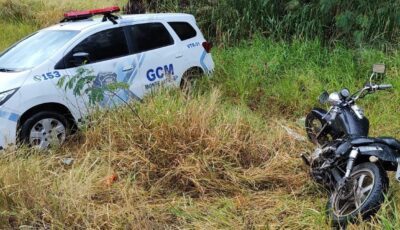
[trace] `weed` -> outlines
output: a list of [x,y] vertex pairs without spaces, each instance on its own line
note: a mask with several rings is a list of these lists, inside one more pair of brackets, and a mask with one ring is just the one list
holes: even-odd
[[[146,127],[141,123],[127,106],[115,108],[111,111],[95,113],[93,123],[63,147],[44,153],[27,149],[9,150],[0,156],[0,228],[6,229],[27,226],[35,228],[146,229],[175,228],[180,229],[204,228],[247,229],[330,229],[324,211],[327,194],[310,180],[298,154],[312,149],[311,144],[295,140],[282,126],[287,126],[304,136],[303,128],[298,122],[316,103],[318,94],[325,89],[331,91],[346,87],[353,91],[363,85],[373,63],[386,63],[389,71],[385,81],[399,88],[400,61],[398,52],[385,53],[379,50],[363,48],[351,49],[339,45],[329,48],[318,40],[294,39],[290,42],[264,38],[255,34],[287,33],[285,24],[264,14],[268,7],[257,9],[257,5],[243,7],[246,1],[238,1],[226,8],[226,16],[221,16],[221,8],[214,9],[206,5],[197,9],[197,15],[216,14],[208,19],[200,16],[199,21],[204,27],[209,19],[214,23],[204,29],[226,43],[241,37],[253,37],[248,41],[240,42],[236,47],[217,48],[213,54],[217,68],[213,78],[202,80],[191,96],[187,97],[177,90],[161,90],[147,97],[143,104],[132,104],[143,119]],[[59,20],[62,14],[54,13],[44,22],[37,19],[39,13],[53,10],[60,13],[66,9],[84,8],[92,5],[101,6],[109,2],[48,1],[45,5],[36,0],[39,7],[31,6],[35,14],[18,16],[22,22],[1,18],[0,48],[4,49],[12,43],[50,22]],[[399,135],[398,115],[399,92],[374,94],[361,102],[371,122],[372,135]],[[348,227],[349,229],[372,228],[397,229],[399,225],[398,185],[393,185],[388,198],[375,220]],[[296,26],[300,38],[306,33],[307,21],[302,19],[303,24]],[[256,17],[262,17],[266,25],[251,24]],[[255,14],[246,16],[235,9],[240,7]],[[300,6],[292,0],[289,9],[294,10]],[[310,21],[310,31],[314,29],[316,21]],[[65,164],[65,159],[73,159],[73,164]],[[269,4],[269,0],[253,2]],[[33,17],[32,21],[26,21],[25,17]],[[21,2],[7,0],[12,3],[25,4]],[[241,31],[245,26],[249,31]]]

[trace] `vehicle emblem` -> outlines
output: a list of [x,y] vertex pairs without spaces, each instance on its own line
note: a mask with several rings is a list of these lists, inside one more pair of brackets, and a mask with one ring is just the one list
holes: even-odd
[[42,77],[38,75],[37,75],[33,77],[34,80],[40,82],[38,81],[42,81]]

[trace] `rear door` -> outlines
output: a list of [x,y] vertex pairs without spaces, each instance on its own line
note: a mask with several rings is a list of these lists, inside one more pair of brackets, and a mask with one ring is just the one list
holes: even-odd
[[183,60],[182,52],[175,43],[176,38],[174,38],[162,22],[151,22],[132,25],[127,27],[127,31],[129,35],[130,44],[135,54],[139,55],[139,73],[132,83],[132,91],[138,96],[142,98],[146,93],[159,86],[164,85],[179,85],[178,81],[180,76],[183,74],[185,64]]
[[195,56],[193,51],[197,49],[202,48],[201,45],[202,41],[197,37],[197,32],[188,22],[182,21],[169,21],[168,24],[176,34],[178,37],[179,42],[177,43],[180,43],[180,47],[182,47],[182,53],[184,60],[187,65],[191,67],[198,66],[198,63],[197,63],[199,59]]

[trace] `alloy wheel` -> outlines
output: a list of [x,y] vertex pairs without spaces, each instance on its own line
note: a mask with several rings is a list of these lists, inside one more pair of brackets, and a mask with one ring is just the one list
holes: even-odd
[[46,149],[51,146],[56,146],[60,145],[65,141],[66,137],[66,128],[64,124],[60,121],[56,119],[52,118],[47,118],[39,121],[31,128],[29,139],[29,143],[32,147],[40,149]]

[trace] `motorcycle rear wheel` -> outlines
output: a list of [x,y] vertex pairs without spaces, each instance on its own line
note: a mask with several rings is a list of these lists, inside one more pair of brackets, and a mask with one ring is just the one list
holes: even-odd
[[360,216],[364,220],[371,218],[379,209],[384,200],[384,195],[387,191],[389,182],[388,180],[386,171],[381,167],[373,163],[367,162],[355,166],[351,174],[348,182],[340,190],[336,189],[331,196],[327,205],[328,211],[327,209],[328,214],[331,219],[334,226],[344,226],[349,222],[356,222]]

